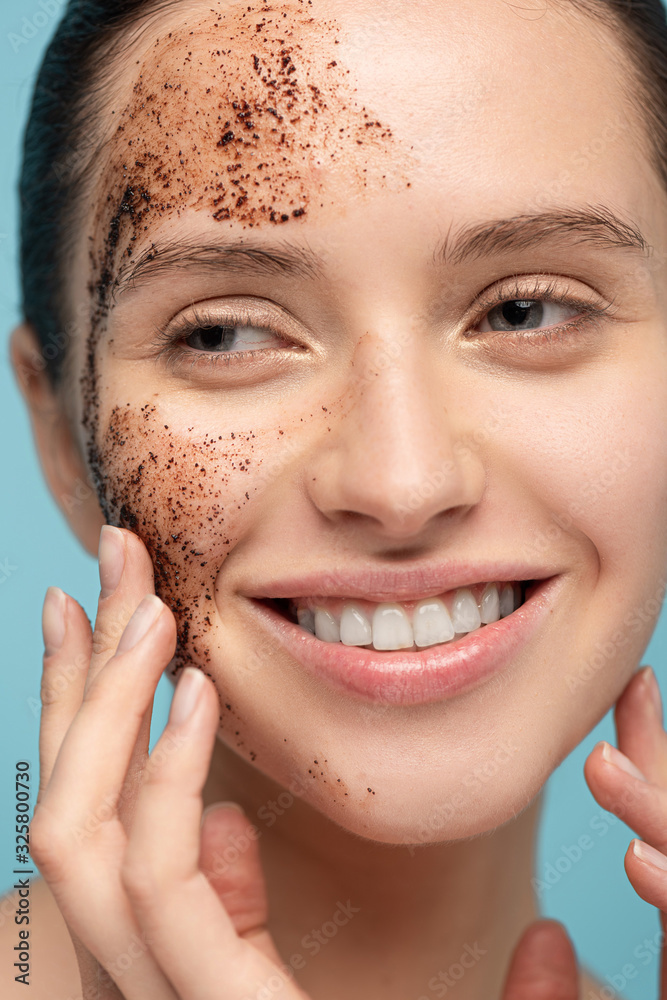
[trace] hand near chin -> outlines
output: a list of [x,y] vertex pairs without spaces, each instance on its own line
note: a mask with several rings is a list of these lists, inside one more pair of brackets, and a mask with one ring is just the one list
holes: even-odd
[[[624,860],[626,874],[638,895],[659,910],[663,936],[667,927],[667,734],[663,728],[661,699],[657,683],[650,667],[633,674],[615,706],[615,720],[619,750],[604,742],[598,743],[586,760],[584,773],[591,792],[600,806],[618,816],[643,839],[632,839]],[[579,1000],[579,977],[574,950],[563,925],[557,921],[544,919],[536,922],[527,929],[515,948],[506,981],[502,1000],[531,1000],[538,995],[541,1000]],[[662,955],[660,999],[667,1000],[667,964]]]
[[[64,638],[52,607],[45,608],[45,650],[42,689],[43,708],[40,732],[40,789],[31,830],[31,853],[56,900],[71,933],[79,963],[84,1000],[246,1000],[268,983],[274,1000],[304,1000],[305,994],[281,970],[282,963],[267,928],[267,900],[257,843],[248,833],[251,824],[239,810],[212,807],[202,822],[202,791],[209,769],[219,717],[219,702],[214,686],[201,671],[188,669],[179,682],[166,729],[149,756],[150,717],[156,685],[175,652],[176,624],[172,612],[154,596],[153,567],[146,548],[135,534],[121,529],[122,544],[100,570],[104,582],[93,632],[80,604],[66,596]],[[232,867],[219,863],[231,841],[245,833],[248,847]]]

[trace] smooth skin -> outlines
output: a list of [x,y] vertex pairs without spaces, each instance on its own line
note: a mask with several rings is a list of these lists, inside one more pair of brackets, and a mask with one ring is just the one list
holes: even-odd
[[[208,805],[232,799],[257,825],[269,914],[261,918],[284,962],[304,950],[302,937],[331,920],[339,900],[360,910],[298,971],[300,984],[317,1000],[400,1000],[426,992],[429,980],[477,942],[486,952],[457,985],[457,1000],[499,995],[512,950],[540,914],[530,883],[542,788],[549,775],[619,699],[631,710],[618,728],[619,744],[651,780],[617,776],[595,750],[585,773],[596,796],[603,785],[632,827],[659,848],[644,811],[650,798],[657,815],[664,787],[648,766],[664,757],[662,722],[649,730],[635,673],[656,622],[667,554],[667,439],[658,431],[667,421],[666,201],[639,124],[625,105],[621,54],[587,22],[550,9],[534,21],[505,3],[396,4],[390,20],[377,22],[377,4],[330,0],[312,5],[314,15],[340,21],[340,45],[316,27],[298,36],[317,81],[333,56],[349,74],[358,102],[392,130],[393,142],[368,160],[390,179],[356,190],[345,158],[303,171],[310,211],[279,230],[220,223],[194,204],[148,222],[134,255],[169,237],[280,239],[324,256],[323,278],[170,270],[118,297],[98,349],[100,434],[106,438],[105,489],[134,503],[139,533],[123,532],[128,566],[118,589],[102,598],[95,642],[72,598],[62,670],[91,642],[96,679],[109,667],[115,683],[89,686],[96,695],[75,720],[86,681],[81,677],[44,713],[45,772],[53,771],[53,817],[35,821],[36,852],[47,882],[88,953],[112,966],[127,935],[166,919],[149,950],[132,961],[128,991],[137,975],[176,981],[189,961],[192,989],[205,989],[213,955],[184,954],[191,926],[205,931],[194,903],[167,921],[159,885],[179,899],[179,883],[201,894],[211,929],[226,926],[195,864],[198,804],[187,817],[179,787]],[[440,703],[397,710],[337,696],[266,638],[250,596],[289,571],[407,567],[519,557],[561,578],[550,618],[498,679]],[[179,597],[193,607],[190,634],[206,635],[209,662],[193,647],[183,652],[210,673],[223,718],[215,740],[208,744],[205,700],[195,726],[201,745],[188,764],[188,742],[151,768],[147,796],[175,789],[171,818],[127,825],[139,779],[133,763],[118,823],[113,807],[157,678],[173,654],[174,621],[161,651],[139,666],[142,647],[112,657],[128,620],[153,585],[151,560],[138,534],[150,530],[166,548],[173,529],[169,497],[181,497],[178,529],[197,539],[197,562],[172,544],[169,566],[180,575]],[[193,107],[215,117],[219,94],[206,96],[210,33],[179,25],[179,14],[205,19],[210,4],[188,3],[153,23],[123,60],[105,120],[110,165],[127,155],[113,140],[136,83],[170,95],[160,121],[171,134],[191,126]],[[552,205],[605,205],[640,225],[655,254],[649,259],[575,240],[502,251],[465,263],[433,261],[433,249],[451,230]],[[12,359],[26,398],[47,483],[61,508],[78,481],[90,482],[78,376],[85,367],[85,328],[71,341],[72,380],[60,397],[49,387],[32,330],[21,325],[12,337]],[[236,364],[169,367],[155,345],[155,331],[204,300],[222,317],[228,297],[241,297],[260,322],[266,302],[288,342],[292,334],[304,349]],[[503,302],[512,276],[554,288],[545,326],[576,319],[581,309],[560,301],[570,293],[612,308],[601,323],[550,338],[499,334],[475,309],[484,293]],[[104,184],[86,217],[70,287],[75,315],[88,317],[89,252],[107,233]],[[94,555],[104,517],[93,488],[68,520],[81,543]],[[531,930],[511,986],[545,975],[539,937]],[[112,880],[91,894],[78,873],[107,831],[116,838],[88,878]],[[224,164],[219,132],[197,137],[203,176]],[[224,810],[208,813],[204,830],[224,844],[242,818]],[[159,145],[138,115],[126,117],[123,141]],[[259,821],[260,811],[291,787],[293,802],[272,825]],[[224,31],[233,54],[244,4],[231,3]],[[74,767],[50,765],[71,726]],[[504,763],[489,781],[464,783],[478,769],[495,761],[501,747]],[[164,87],[185,65],[192,95]],[[132,491],[139,465],[151,451],[162,465],[143,468],[142,493]],[[261,900],[261,877],[257,868],[240,874]],[[314,760],[328,763],[331,781],[312,776]],[[79,843],[74,830],[89,818],[94,830]],[[112,433],[115,408],[126,414],[119,438]],[[551,950],[560,928],[540,922]],[[142,722],[137,757],[144,758],[148,723]],[[170,444],[179,458],[176,472],[165,465]],[[198,485],[204,453],[209,487]],[[175,142],[169,167],[182,171]],[[154,48],[173,29],[169,50]],[[190,868],[174,872],[175,854]],[[645,863],[626,859],[633,875]]]

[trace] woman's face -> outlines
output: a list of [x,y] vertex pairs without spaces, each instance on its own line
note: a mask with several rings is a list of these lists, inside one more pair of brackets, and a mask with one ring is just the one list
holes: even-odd
[[[123,60],[104,119],[105,146],[74,269],[76,305],[93,317],[73,356],[81,440],[106,518],[140,534],[154,559],[157,590],[177,616],[180,642],[172,668],[197,663],[214,679],[221,701],[220,741],[352,833],[389,843],[468,837],[504,823],[531,802],[552,770],[606,712],[633,673],[654,626],[667,584],[667,341],[664,314],[666,203],[639,124],[626,99],[616,43],[556,4],[426,3],[291,2],[268,7],[245,3],[183,4],[150,20]],[[289,624],[287,602],[271,613],[259,599],[288,597],[338,616],[348,603],[373,616],[399,597],[409,620],[419,599],[440,596],[448,608],[460,587],[521,580],[542,581],[521,610],[469,637],[432,647],[433,687],[413,680],[424,654],[328,644]],[[364,688],[358,661],[380,668],[402,661],[402,677]],[[457,642],[467,656],[458,685],[450,688]],[[322,650],[338,653],[326,678],[314,667]]]

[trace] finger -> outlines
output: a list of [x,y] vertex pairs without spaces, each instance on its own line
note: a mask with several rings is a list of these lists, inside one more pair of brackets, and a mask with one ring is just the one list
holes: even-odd
[[[115,652],[121,635],[134,612],[146,594],[155,592],[153,564],[144,543],[133,532],[105,524],[101,529],[98,553],[101,593],[99,598],[92,642],[92,654],[86,686],[87,688]],[[130,827],[142,770],[148,756],[152,707],[152,701],[142,719],[128,765],[123,798],[119,805],[119,815],[125,826]]]
[[[37,798],[38,804],[48,784],[58,752],[73,719],[81,704],[92,649],[92,631],[90,623],[82,607],[59,588],[51,587],[47,590],[42,615],[42,628],[45,648],[41,689],[42,706],[39,737],[40,755],[40,786]],[[68,927],[77,960],[83,1000],[124,1000],[113,982],[74,932]]]
[[663,912],[667,914],[667,856],[649,845],[635,838],[628,847],[624,860],[625,869],[629,879],[640,897]]
[[656,679],[650,667],[644,667],[633,676],[616,704],[614,712],[618,747],[634,763],[650,782],[667,788],[667,735],[663,727],[661,698]]
[[259,832],[234,802],[210,806],[205,812],[201,825],[199,867],[206,877],[231,920],[237,934],[246,939],[278,965],[282,960],[267,929],[268,905],[265,880],[261,864],[258,842]]
[[104,841],[98,853],[85,848],[91,842],[84,837],[74,867],[68,855],[71,846],[64,841],[62,824],[49,826],[48,805],[45,816],[37,820],[42,826],[35,842],[49,847],[38,846],[38,862],[41,868],[46,857],[47,878],[73,942],[82,980],[88,991],[84,996],[85,1000],[115,1000],[119,995],[125,1000],[177,1000],[177,995],[150,950],[150,942],[142,932],[120,883],[118,875],[125,843],[124,831],[119,821],[106,823]]
[[663,729],[661,701],[650,668],[645,668],[634,674],[619,699],[614,711],[620,751],[603,742],[595,746],[585,764],[584,773],[592,793],[600,805],[618,815],[643,839],[661,852],[667,845],[667,735]]
[[[85,692],[83,702],[65,737],[56,761],[46,799],[52,812],[57,813],[66,829],[73,831],[85,827],[90,816],[113,813],[120,797],[143,718],[150,707],[161,672],[172,657],[176,638],[176,627],[173,613],[154,595],[149,595],[130,621],[116,655],[111,658]],[[130,649],[123,646],[134,641]]]
[[556,920],[542,919],[530,925],[523,933],[512,954],[501,1000],[579,1000],[579,982],[576,953],[564,926]]
[[661,950],[660,987],[659,995],[662,1000],[667,997],[667,960],[665,954],[665,944],[667,928],[667,856],[636,839],[631,842],[625,855],[624,864],[627,876],[639,896],[651,905],[656,906],[660,912],[663,946]]
[[48,587],[42,613],[42,627],[45,645],[41,686],[41,710],[39,740],[40,774],[38,801],[49,782],[58,752],[68,729],[81,704],[91,649],[91,627],[84,610],[78,603],[57,587]]
[[[109,754],[123,722],[133,723],[126,704],[113,715],[114,698],[104,691],[111,686],[116,697],[124,693],[118,679],[117,662],[107,662],[85,691],[84,702],[68,727],[37,820],[33,838],[38,864],[51,884],[73,940],[82,979],[90,996],[106,1000],[123,996],[127,1000],[141,1000],[148,995],[160,1000],[176,1000],[176,996],[151,954],[118,882],[119,855],[116,867],[112,862],[125,843],[121,826],[114,818],[114,804],[127,766],[119,754]],[[144,692],[146,709],[138,718],[126,744],[126,759],[136,752],[136,736],[147,716],[161,669],[160,664]],[[158,601],[167,618],[162,626],[165,666],[174,650],[175,626],[172,614]],[[126,701],[131,702],[143,673],[136,670],[136,649],[133,677],[126,677]],[[90,843],[98,829],[111,828],[100,852],[92,851]],[[115,777],[111,775],[112,788],[99,781],[108,761],[120,764]],[[143,658],[153,664],[161,649],[159,633],[151,651],[144,648]],[[83,793],[78,814],[70,810],[74,793]],[[121,995],[112,978],[123,976],[131,968]],[[99,795],[85,799],[86,785],[84,774],[89,778],[89,788]],[[82,900],[81,885],[87,887]]]
[[602,741],[593,750],[585,762],[584,773],[590,789],[597,802],[605,809],[612,812],[620,818],[644,840],[664,853],[667,848],[667,790],[643,780],[632,772],[637,769],[634,764],[614,747]]
[[[189,668],[182,673],[172,705],[168,725],[154,749],[146,769],[121,878],[145,934],[158,961],[179,994],[191,1000],[236,1000],[256,992],[263,981],[278,976],[271,989],[272,999],[291,1000],[301,994],[275,964],[236,933],[234,924],[199,866],[202,802],[201,793],[206,781],[219,718],[219,701],[214,687],[202,672]],[[198,964],[196,984],[192,975],[192,954],[203,956]]]
[[109,525],[105,525],[101,528],[98,555],[101,591],[99,597],[93,635],[93,645],[89,676],[87,686],[91,683],[116,650],[120,637],[132,615],[146,594],[155,593],[153,564],[141,539],[132,532]]

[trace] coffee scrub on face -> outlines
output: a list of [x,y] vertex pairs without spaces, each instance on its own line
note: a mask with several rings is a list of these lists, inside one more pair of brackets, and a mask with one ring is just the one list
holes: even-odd
[[[192,634],[192,612],[181,595],[181,573],[197,588],[191,602],[198,608],[199,630],[205,634],[211,620],[201,600],[211,600],[216,574],[200,572],[207,564],[198,558],[214,544],[221,555],[231,543],[224,528],[224,490],[234,472],[247,473],[251,462],[228,444],[233,432],[195,443],[189,435],[178,458],[179,442],[160,420],[155,404],[114,409],[104,430],[99,425],[98,341],[105,326],[116,288],[140,276],[147,265],[169,261],[170,254],[151,238],[160,223],[193,209],[220,223],[230,222],[232,231],[282,225],[305,216],[312,201],[319,214],[338,205],[325,182],[331,171],[343,165],[347,198],[361,198],[368,183],[385,186],[398,181],[384,146],[393,136],[357,99],[347,71],[336,58],[340,32],[335,20],[313,16],[312,3],[301,2],[296,6],[249,6],[234,20],[219,10],[196,27],[198,53],[192,51],[194,31],[187,21],[146,48],[141,38],[136,78],[124,110],[106,112],[109,160],[98,183],[93,208],[98,228],[107,232],[103,245],[90,250],[92,312],[81,383],[88,463],[107,522],[136,531],[148,547],[155,568],[157,592],[168,602],[179,622],[179,643],[174,672],[186,662],[207,662],[209,655],[201,635]],[[177,501],[151,484],[165,482],[165,476],[178,478]],[[251,442],[252,431],[238,436]],[[242,505],[251,498],[242,492]],[[130,441],[139,436],[136,450]]]
[[[94,623],[75,598],[53,584],[45,595],[39,798],[31,822],[30,971],[5,967],[1,993],[17,997],[25,975],[39,1000],[202,1000],[209,997],[297,1000],[429,1000],[455,989],[458,1000],[575,1000],[614,993],[635,1000],[647,982],[636,940],[617,942],[626,907],[614,907],[609,883],[588,889],[603,814],[623,819],[624,877],[646,908],[665,913],[666,744],[658,679],[641,661],[659,618],[667,566],[667,400],[667,24],[661,0],[550,0],[546,3],[289,0],[275,4],[222,0],[68,0],[38,72],[26,129],[20,181],[22,320],[11,336],[11,358],[30,416],[45,479],[79,543],[99,562],[100,590]],[[587,894],[591,928],[605,912],[615,965],[588,962],[594,944],[544,914],[550,899],[538,835],[547,780],[613,709],[616,742],[593,745],[562,808],[580,852],[558,891]],[[175,690],[164,733],[148,740],[154,693],[163,674]],[[601,812],[575,811],[583,777]],[[8,921],[1,950],[13,955],[15,928]],[[84,483],[77,506],[64,502]]]

